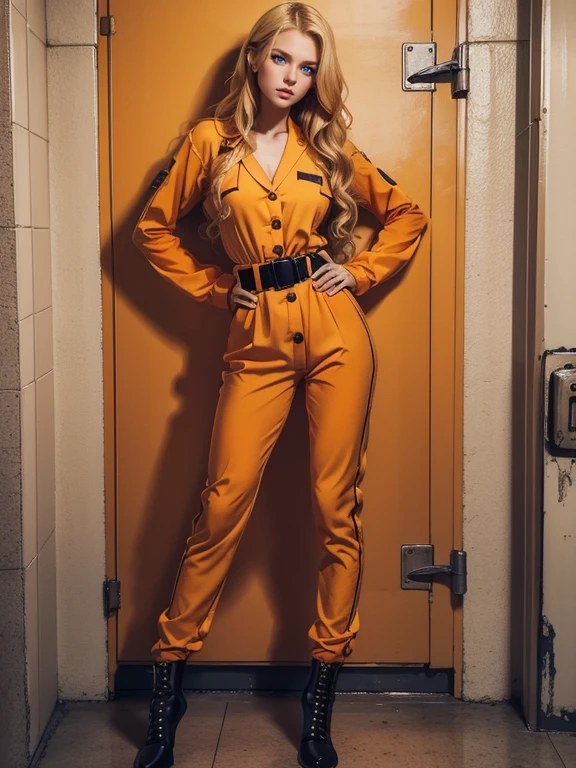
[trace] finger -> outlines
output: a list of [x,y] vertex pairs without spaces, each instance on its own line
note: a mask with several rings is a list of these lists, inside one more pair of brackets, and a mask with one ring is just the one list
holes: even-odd
[[237,294],[243,296],[247,298],[253,298],[256,296],[252,292],[242,288],[243,287],[238,287],[236,291]]
[[338,282],[342,279],[340,273],[332,271],[332,272],[324,277],[319,281],[315,284],[316,290],[325,290],[329,288],[333,285]]
[[317,270],[311,276],[313,280],[314,281],[321,277],[331,268],[331,264],[326,264],[324,265],[323,265]]
[[247,301],[252,305],[257,303],[258,298],[249,292],[243,289],[238,290],[240,291],[235,291],[234,295],[237,297]]
[[239,296],[235,303],[239,306],[241,306],[245,308],[252,309],[255,307],[255,304],[250,302],[246,300]]
[[333,295],[341,290],[345,287],[345,280],[340,280],[333,286],[326,291],[328,295]]
[[322,285],[335,274],[338,273],[334,265],[325,265],[318,270],[313,276],[313,283],[315,286]]

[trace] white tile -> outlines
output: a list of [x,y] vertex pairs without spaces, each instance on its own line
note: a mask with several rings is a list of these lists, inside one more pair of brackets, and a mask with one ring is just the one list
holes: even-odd
[[13,128],[13,151],[14,173],[14,196],[15,222],[17,226],[27,227],[31,226],[31,201],[29,133],[25,128],[15,124]]
[[46,229],[38,230],[32,230],[33,276],[34,304],[34,312],[39,312],[52,306],[52,289],[51,256],[50,230]]
[[38,557],[39,647],[39,727],[41,732],[45,729],[54,709],[57,699],[57,634],[56,611],[56,570],[55,547],[55,533],[53,533],[40,551]]
[[53,373],[51,372],[36,381],[36,419],[37,441],[37,498],[38,520],[38,549],[40,550],[54,530],[55,526],[55,446],[54,423],[54,388]]
[[26,0],[12,0],[12,3],[15,8],[21,13],[24,18],[26,18]]
[[29,30],[28,35],[28,91],[29,113],[28,124],[29,130],[48,140],[47,88],[46,46],[40,39]]
[[35,557],[25,570],[25,616],[26,638],[27,684],[30,722],[29,729],[29,755],[33,754],[40,738],[39,721],[39,625],[38,584],[38,561]]
[[29,27],[42,41],[46,42],[46,8],[45,6],[46,0],[27,0],[27,19]]
[[17,283],[18,319],[21,320],[30,315],[34,312],[34,286],[33,263],[32,240],[32,230],[29,228],[17,228],[15,231],[17,255]]
[[19,344],[20,366],[20,383],[21,387],[25,387],[34,381],[35,375],[34,333],[34,325],[33,314],[19,322]]
[[34,337],[35,359],[35,378],[38,379],[53,369],[53,334],[52,307],[34,314]]
[[42,228],[49,227],[50,223],[49,204],[49,176],[48,153],[48,141],[30,133],[30,173],[31,195],[31,218],[32,226]]
[[11,17],[11,57],[12,121],[24,127],[28,127],[28,67],[27,44],[27,25],[25,19],[17,10],[13,10]]
[[36,393],[35,384],[33,383],[21,389],[21,450],[22,472],[22,510],[23,532],[23,567],[26,568],[37,554],[38,550],[37,541],[38,530],[37,513],[37,476],[36,457],[37,451],[36,428]]

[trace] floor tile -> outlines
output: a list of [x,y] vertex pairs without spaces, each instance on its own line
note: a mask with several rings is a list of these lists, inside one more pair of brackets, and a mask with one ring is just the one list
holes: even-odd
[[[104,703],[71,703],[67,714],[48,743],[45,755],[39,765],[44,768],[125,768],[132,765],[135,755],[145,738],[148,722],[148,701],[143,699],[136,701],[115,701]],[[211,768],[226,705],[226,701],[205,701],[194,696],[188,696],[188,709],[178,728],[175,749],[175,756],[177,768]]]
[[300,723],[299,718],[298,701],[294,697],[286,698],[272,698],[256,696],[251,700],[231,701],[228,705],[214,768],[284,768],[291,765],[296,765],[296,737]]
[[[569,735],[528,732],[520,714],[510,703],[483,704],[457,701],[449,697],[338,694],[334,710],[332,736],[339,755],[339,768],[508,768],[576,768],[576,738]],[[300,695],[241,694],[187,694],[188,710],[178,729],[175,750],[175,768],[288,768],[295,765],[301,725]],[[39,768],[123,768],[130,765],[147,729],[148,699],[93,704],[75,703],[68,705],[69,711],[49,743]]]
[[512,705],[505,703],[483,703],[453,702],[444,707],[441,713],[437,707],[431,707],[430,716],[427,720],[431,735],[431,744],[442,768],[562,768],[562,764],[546,733],[528,731],[521,716]]
[[550,733],[549,737],[564,764],[565,768],[576,768],[576,733],[565,734],[561,733]]

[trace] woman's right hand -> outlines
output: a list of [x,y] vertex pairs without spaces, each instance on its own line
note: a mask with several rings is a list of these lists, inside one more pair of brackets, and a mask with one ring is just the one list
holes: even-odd
[[243,306],[250,309],[254,309],[258,302],[258,296],[242,288],[240,284],[239,274],[237,277],[236,283],[228,294],[228,305],[231,311],[234,315],[239,306]]

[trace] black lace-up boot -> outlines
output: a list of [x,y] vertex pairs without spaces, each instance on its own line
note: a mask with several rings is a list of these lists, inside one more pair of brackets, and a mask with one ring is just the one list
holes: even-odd
[[343,663],[327,663],[312,657],[312,666],[310,679],[302,695],[302,704],[304,716],[303,730],[300,748],[298,754],[298,763],[303,768],[334,768],[338,762],[338,757],[331,740],[330,731],[332,710],[335,697],[336,678]]
[[173,764],[173,752],[176,728],[187,708],[187,702],[182,690],[182,677],[186,664],[185,660],[171,662],[155,661],[153,666],[154,684],[149,713],[149,725],[147,737],[144,745],[139,751],[134,762],[134,768],[170,768]]

